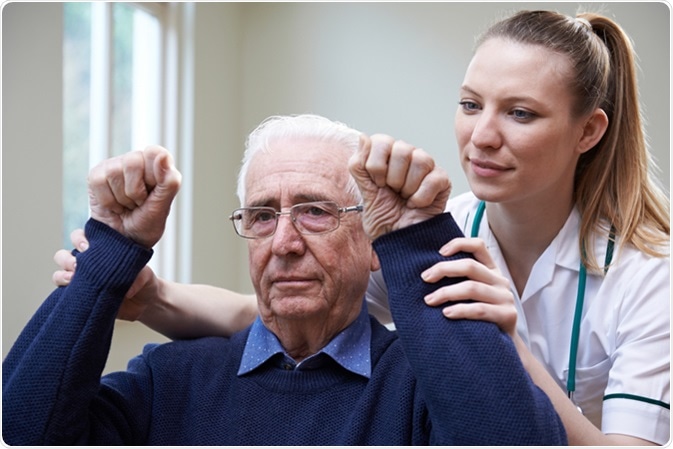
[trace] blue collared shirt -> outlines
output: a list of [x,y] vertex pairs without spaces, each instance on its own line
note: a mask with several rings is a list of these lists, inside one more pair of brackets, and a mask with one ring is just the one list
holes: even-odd
[[280,365],[288,369],[314,369],[319,366],[325,355],[331,358],[344,368],[356,374],[369,378],[371,374],[371,325],[365,302],[356,320],[338,334],[319,352],[298,363],[288,356],[275,335],[265,327],[259,317],[255,321],[252,326],[246,343],[238,373],[239,376],[249,373],[278,354],[282,354]]

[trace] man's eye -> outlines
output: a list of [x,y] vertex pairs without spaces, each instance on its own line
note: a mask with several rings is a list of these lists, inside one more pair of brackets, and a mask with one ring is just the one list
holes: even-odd
[[306,214],[317,217],[327,214],[328,212],[322,208],[318,206],[312,206],[303,212],[306,213]]
[[254,216],[253,220],[259,222],[264,222],[271,221],[275,219],[275,214],[268,211],[260,211]]

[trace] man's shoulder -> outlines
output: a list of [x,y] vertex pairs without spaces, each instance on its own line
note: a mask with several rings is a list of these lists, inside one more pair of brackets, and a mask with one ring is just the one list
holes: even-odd
[[150,365],[165,365],[169,369],[178,365],[206,364],[226,361],[230,362],[234,359],[240,360],[246,340],[248,328],[229,337],[212,336],[193,339],[176,340],[159,344],[147,344],[143,350],[143,356]]
[[383,359],[397,359],[401,358],[405,360],[403,351],[396,331],[390,329],[378,322],[378,320],[372,316],[370,316],[372,330],[371,343],[372,366],[373,368]]

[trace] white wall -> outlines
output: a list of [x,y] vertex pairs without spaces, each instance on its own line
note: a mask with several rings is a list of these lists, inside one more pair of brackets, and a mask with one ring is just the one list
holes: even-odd
[[12,3],[4,5],[2,12],[2,325],[3,355],[42,300],[53,288],[50,275],[54,270],[52,255],[59,246],[61,238],[61,177],[62,145],[61,68],[62,15],[58,4]]
[[[480,2],[380,3],[318,3],[274,3],[252,4],[246,7],[243,45],[245,49],[243,122],[246,128],[251,128],[265,116],[276,113],[314,112],[338,119],[366,132],[384,132],[406,140],[431,152],[452,177],[455,193],[466,191],[468,187],[457,161],[457,151],[453,131],[453,117],[457,106],[459,85],[471,57],[474,37],[501,14],[516,9],[555,9],[573,15],[578,8],[578,3],[484,3]],[[655,2],[601,3],[597,5],[621,23],[634,40],[640,57],[642,98],[649,120],[647,129],[653,149],[664,170],[662,178],[668,183],[670,176],[669,160],[670,140],[670,10],[666,3]]]
[[[235,178],[246,134],[268,115],[313,112],[340,120],[368,133],[385,132],[426,149],[448,170],[457,194],[468,189],[457,162],[457,151],[453,134],[453,117],[457,104],[457,91],[471,54],[474,36],[502,12],[518,7],[556,9],[571,14],[577,10],[577,3],[221,3],[196,4],[194,88],[194,185],[192,281],[219,285],[250,293],[244,242],[236,238],[226,217],[236,207]],[[61,3],[6,3],[2,11],[3,54],[2,217],[2,295],[3,357],[41,300],[51,291],[52,255],[60,245],[61,61]],[[663,171],[661,181],[670,187],[670,10],[664,2],[597,3],[620,22],[633,38],[640,58],[642,99],[648,116],[647,131],[655,155]],[[139,325],[123,323],[117,327],[110,369],[118,368],[146,342],[161,339]]]

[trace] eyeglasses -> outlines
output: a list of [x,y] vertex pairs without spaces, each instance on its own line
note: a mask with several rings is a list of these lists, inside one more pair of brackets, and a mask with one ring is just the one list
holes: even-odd
[[258,239],[271,236],[276,232],[279,215],[289,215],[296,229],[303,234],[324,234],[335,230],[339,227],[341,214],[349,212],[363,212],[363,205],[340,207],[334,202],[326,201],[296,204],[285,212],[280,212],[271,207],[252,207],[236,209],[229,218],[232,222],[238,235],[248,239]]

